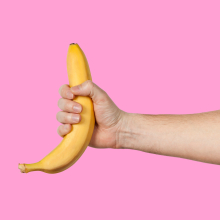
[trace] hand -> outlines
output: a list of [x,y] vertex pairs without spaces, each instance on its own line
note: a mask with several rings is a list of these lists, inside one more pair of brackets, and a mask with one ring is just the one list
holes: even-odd
[[64,110],[57,113],[57,120],[63,124],[59,126],[57,131],[59,135],[63,137],[71,131],[71,124],[75,124],[81,121],[80,113],[83,107],[78,102],[72,101],[76,95],[84,96],[88,96],[92,99],[93,103],[96,123],[95,124],[94,130],[89,146],[99,148],[118,148],[119,136],[119,132],[121,128],[125,112],[119,109],[110,98],[107,93],[90,80],[87,81],[77,86],[70,88],[67,84],[60,86],[59,92],[62,98],[58,101],[58,105],[61,110]]

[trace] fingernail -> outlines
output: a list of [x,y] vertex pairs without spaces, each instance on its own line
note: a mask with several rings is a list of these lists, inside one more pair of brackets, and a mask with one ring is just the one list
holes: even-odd
[[76,113],[80,113],[82,109],[83,108],[79,105],[74,105],[73,107],[73,111]]
[[78,115],[73,115],[72,118],[73,123],[75,123],[79,122],[79,120],[80,116]]
[[69,125],[67,124],[65,124],[64,127],[66,130],[69,129]]
[[72,99],[73,99],[73,94],[71,92],[67,92],[67,98]]
[[79,86],[73,86],[75,87],[71,87],[72,92],[76,92],[80,90]]

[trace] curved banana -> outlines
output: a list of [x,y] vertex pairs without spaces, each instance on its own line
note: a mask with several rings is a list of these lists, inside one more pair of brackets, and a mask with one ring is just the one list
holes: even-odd
[[[37,163],[29,164],[19,164],[19,168],[22,173],[27,173],[33,171],[42,171],[46,173],[56,173],[61,172],[67,169],[75,163],[80,157],[83,153],[87,147],[89,143],[92,136],[93,131],[95,122],[94,114],[93,105],[91,98],[87,97],[77,96],[74,100],[82,105],[83,109],[81,113],[81,120],[78,124],[72,125],[72,131],[66,135],[58,146],[45,157]],[[78,45],[79,44],[70,44],[68,51],[67,58],[67,69],[70,88],[80,84],[87,80],[92,80],[90,71],[88,63],[84,53]]]

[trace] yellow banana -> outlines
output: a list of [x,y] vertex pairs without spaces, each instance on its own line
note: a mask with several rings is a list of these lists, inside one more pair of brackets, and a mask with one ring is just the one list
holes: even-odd
[[[58,146],[45,157],[37,163],[29,164],[19,164],[19,168],[22,173],[27,173],[33,171],[42,171],[46,173],[56,173],[61,172],[67,169],[75,163],[80,157],[83,153],[87,147],[89,143],[92,136],[93,131],[95,122],[93,106],[92,100],[89,97],[77,96],[74,100],[82,105],[83,109],[81,113],[81,120],[78,124],[72,125],[72,131],[66,135]],[[90,71],[88,63],[84,53],[78,44],[70,44],[68,51],[67,58],[67,69],[70,88],[80,84],[87,80],[92,80]]]

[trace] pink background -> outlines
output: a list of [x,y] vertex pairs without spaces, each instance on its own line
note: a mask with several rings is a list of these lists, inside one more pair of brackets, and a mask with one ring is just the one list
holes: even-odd
[[220,177],[220,166],[176,158],[162,156],[129,150],[95,149],[89,148],[75,165],[63,173],[53,175],[37,172],[22,175],[17,168],[19,162],[31,163],[40,160],[62,141],[56,132],[59,124],[56,120],[56,114],[59,110],[57,103],[59,97],[58,90],[61,85],[68,82],[66,68],[66,56],[69,43],[78,43],[88,58],[94,82],[106,91],[116,104],[126,112],[153,114],[189,114],[216,110],[220,109],[220,12],[220,4],[218,0],[150,1],[100,1],[27,1],[0,1],[0,52],[1,132],[1,156],[0,219],[20,219],[24,220],[47,219],[96,219],[133,219],[219,219]]

